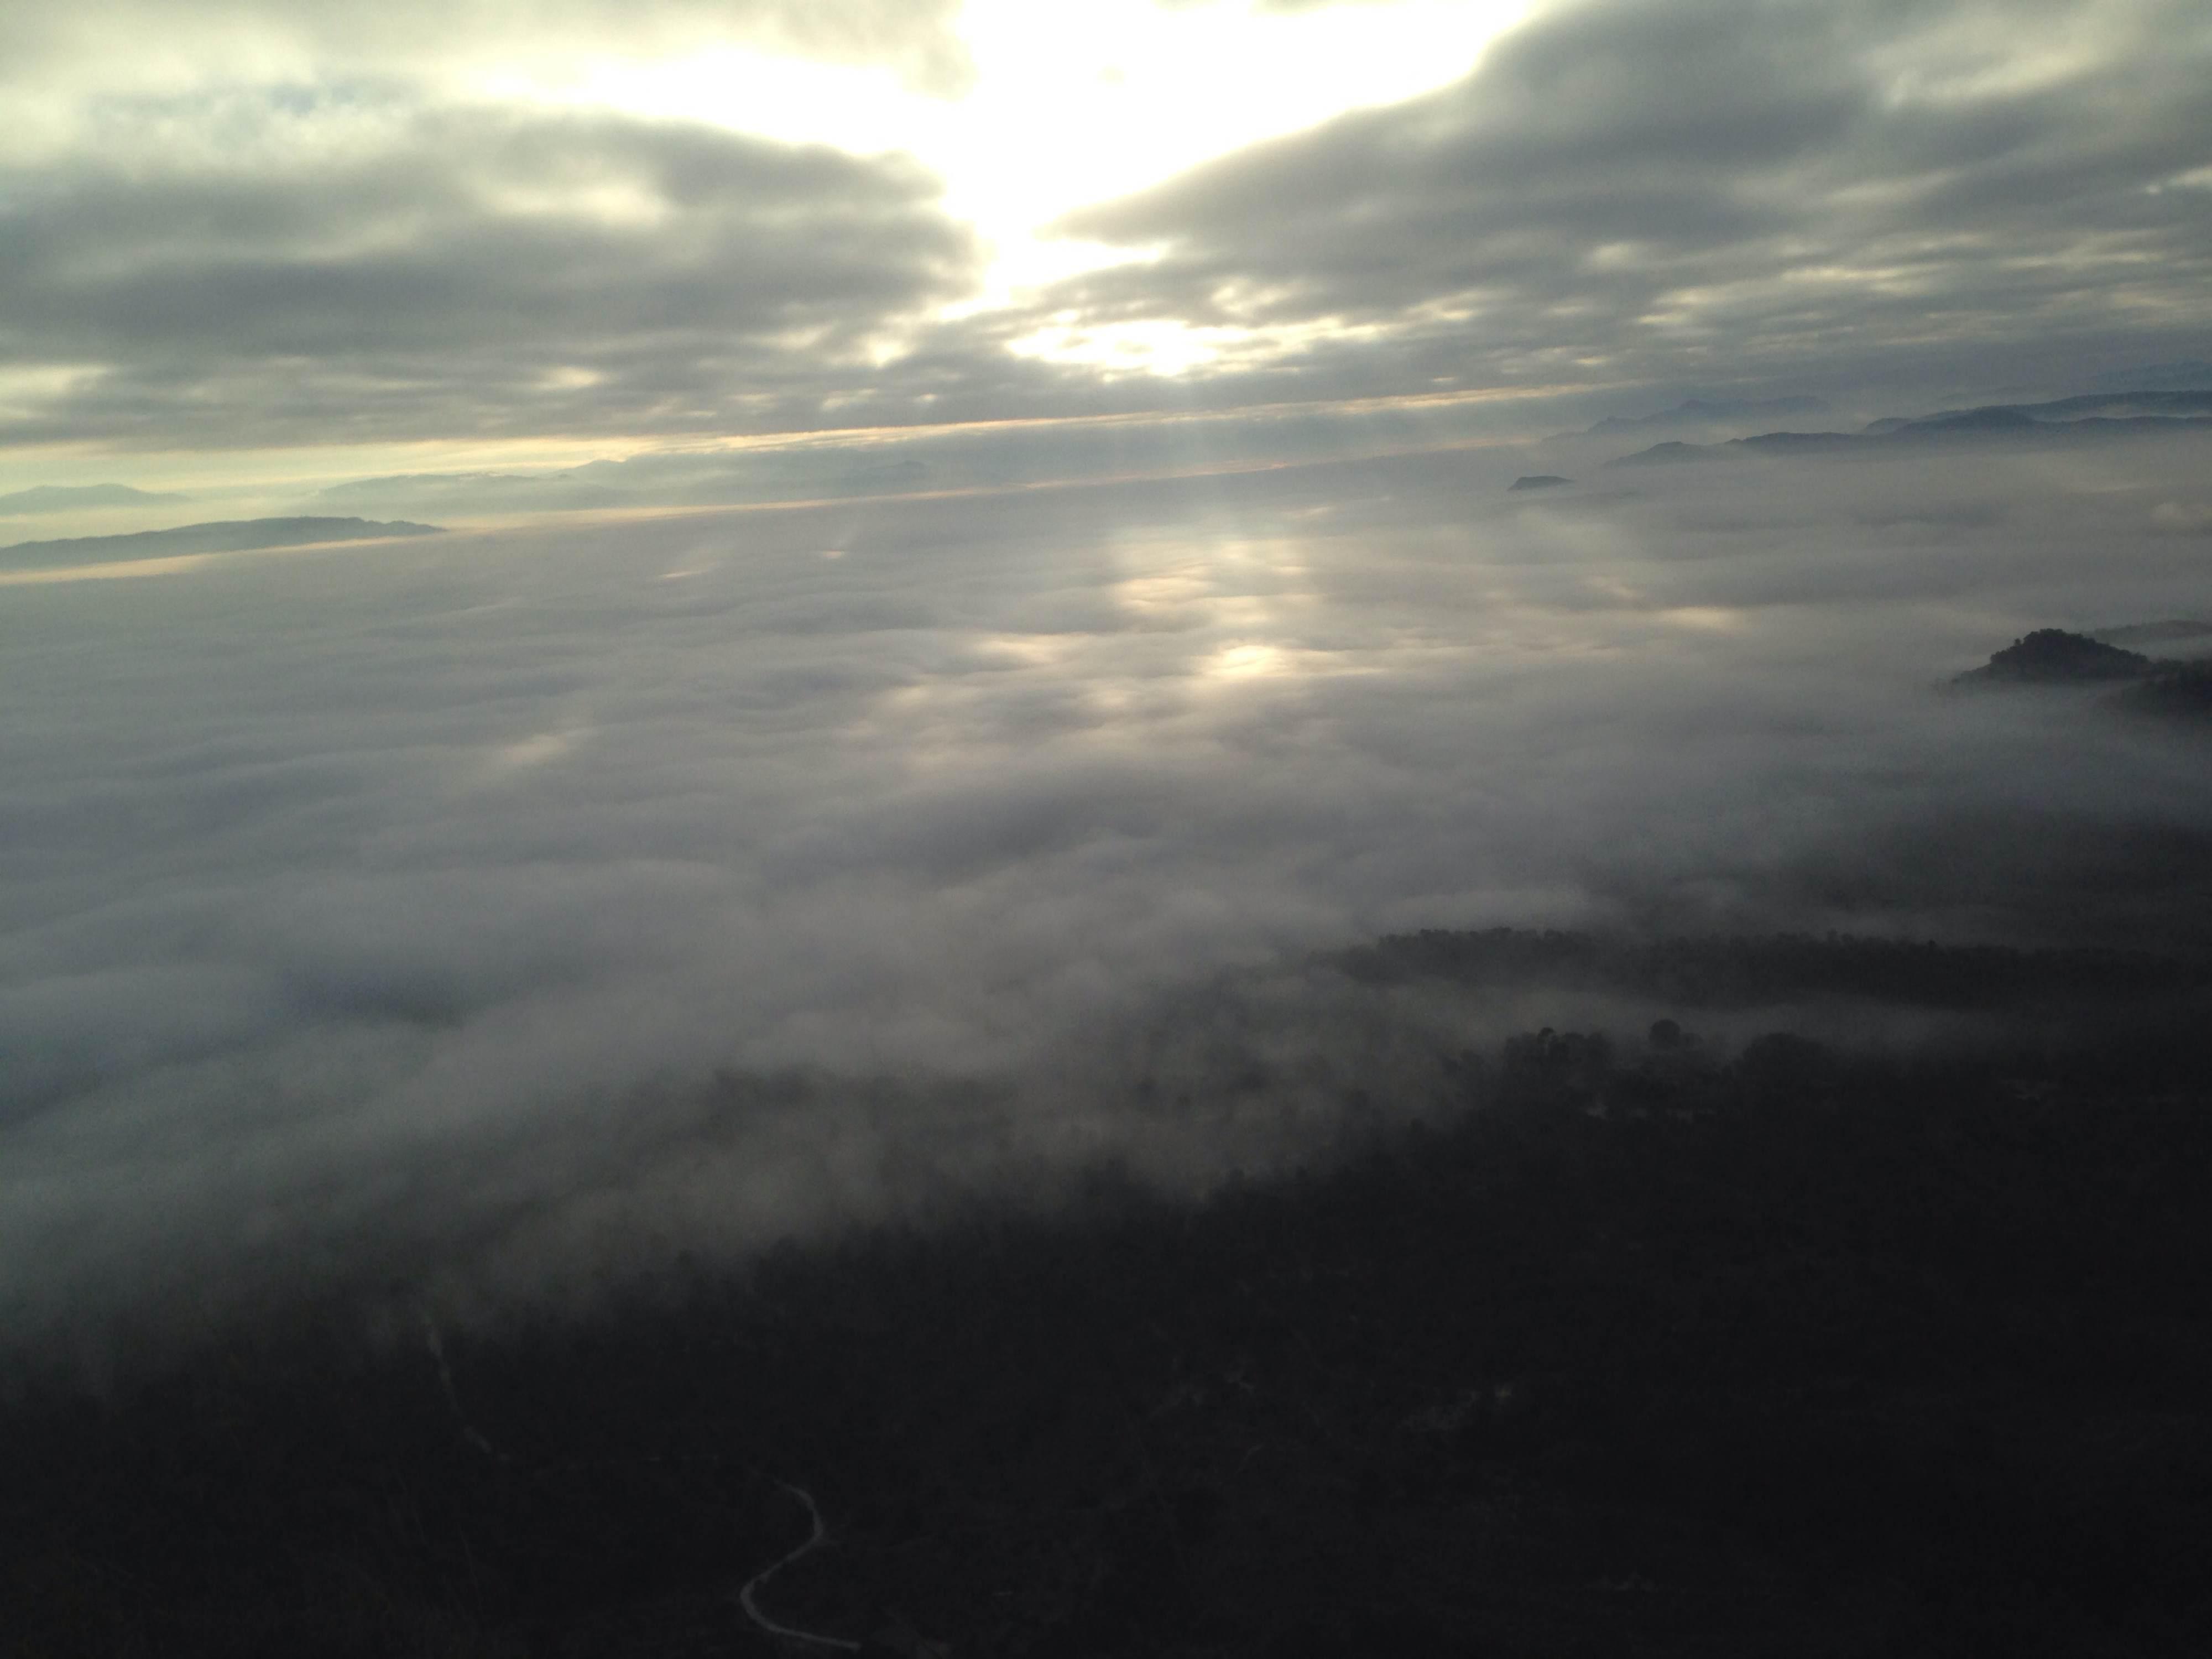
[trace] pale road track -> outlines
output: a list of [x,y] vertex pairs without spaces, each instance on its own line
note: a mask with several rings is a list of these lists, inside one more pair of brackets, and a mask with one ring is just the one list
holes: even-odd
[[498,1462],[510,1462],[514,1461],[481,1433],[462,1407],[437,1326],[427,1311],[422,1316],[427,1347],[434,1362],[441,1388],[452,1413],[463,1435],[479,1451]]
[[[756,1626],[774,1639],[837,1651],[860,1652],[862,1643],[782,1625],[763,1612],[758,1605],[757,1595],[775,1574],[822,1546],[827,1540],[826,1528],[816,1501],[809,1492],[790,1482],[779,1480],[775,1484],[795,1497],[806,1510],[810,1523],[810,1535],[790,1551],[753,1575],[738,1591],[737,1599],[742,1611]],[[426,1311],[422,1316],[427,1347],[434,1360],[447,1405],[464,1437],[479,1452],[497,1462],[512,1464],[517,1460],[497,1447],[475,1426],[461,1406],[436,1325]]]
[[861,1643],[814,1632],[781,1624],[762,1611],[757,1601],[757,1594],[776,1573],[821,1546],[826,1540],[826,1529],[815,1499],[805,1489],[780,1480],[776,1484],[796,1497],[805,1508],[811,1524],[810,1536],[789,1552],[755,1574],[739,1590],[738,1599],[742,1610],[758,1628],[774,1638],[826,1649],[850,1652],[860,1651]]

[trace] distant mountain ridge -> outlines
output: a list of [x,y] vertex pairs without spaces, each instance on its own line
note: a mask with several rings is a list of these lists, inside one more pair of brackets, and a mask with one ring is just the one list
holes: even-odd
[[584,479],[574,471],[540,475],[492,472],[432,473],[384,476],[353,480],[320,489],[314,501],[342,506],[421,507],[441,512],[529,512],[586,509],[621,505],[633,499],[633,492]]
[[1894,428],[1889,421],[1872,422],[1866,430],[1941,427],[1955,428],[1968,422],[2034,423],[2067,423],[2097,416],[2128,418],[2144,416],[2173,417],[2212,413],[2212,387],[2095,392],[2032,404],[1993,404],[1942,411],[1904,422]]
[[398,537],[443,533],[441,526],[404,521],[380,522],[356,518],[289,517],[206,523],[118,535],[27,541],[0,548],[0,567],[16,568],[52,568]]
[[2212,386],[2212,363],[2201,359],[2190,358],[2136,366],[2097,375],[2089,383],[2105,391],[2185,390]]
[[1684,425],[1702,424],[1754,416],[1826,413],[1830,406],[1822,399],[1812,396],[1793,396],[1762,400],[1689,398],[1669,409],[1638,416],[1616,416],[1606,417],[1587,429],[1587,435],[1605,435]]
[[[913,458],[883,459],[842,446],[754,450],[665,451],[586,462],[562,471],[537,474],[487,472],[391,475],[345,481],[322,489],[307,504],[457,516],[589,510],[647,505],[710,506],[814,498],[884,495],[910,492],[942,481],[931,465]],[[991,482],[993,474],[970,474],[971,482]]]
[[166,505],[187,501],[190,497],[177,493],[150,492],[112,483],[79,486],[41,485],[0,495],[0,516],[16,516],[93,507]]
[[1616,458],[1603,464],[1609,467],[1632,465],[1660,465],[1675,463],[1720,461],[1729,458],[1730,453],[1720,447],[1699,445],[1680,441],[1668,441],[1629,455]]
[[1607,462],[1607,465],[1650,465],[1698,459],[1721,459],[1744,453],[1793,453],[1949,440],[2050,442],[2081,442],[2179,431],[2212,429],[2212,389],[2091,393],[2032,404],[1998,404],[1943,411],[1919,418],[1887,417],[1870,422],[1856,433],[1775,431],[1705,446],[1673,441]]

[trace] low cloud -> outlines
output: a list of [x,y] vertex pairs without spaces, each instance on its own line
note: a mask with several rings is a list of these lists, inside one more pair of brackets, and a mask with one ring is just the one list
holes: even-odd
[[2082,387],[2115,373],[2212,356],[2201,296],[2212,284],[2212,36],[2183,0],[1856,6],[1590,0],[1537,9],[1453,87],[1231,153],[1137,195],[1069,213],[1058,228],[1121,261],[988,303],[991,252],[911,158],[784,146],[716,128],[544,102],[597,62],[671,66],[730,40],[892,68],[915,83],[949,90],[964,76],[950,5],[557,7],[520,37],[506,6],[282,7],[241,0],[143,33],[161,48],[92,53],[86,30],[129,36],[141,8],[27,9],[0,27],[0,63],[52,84],[0,149],[0,441],[198,449],[526,438],[653,441],[1082,415],[1180,413],[1480,392],[1596,393],[1563,422],[1670,404],[1686,392],[1820,396],[1855,418]]
[[1325,1139],[1347,1090],[1418,1103],[1437,1048],[1558,1017],[1511,999],[1437,1003],[1303,966],[1308,955],[1397,928],[1505,923],[1694,929],[1841,928],[2031,942],[2200,945],[2212,805],[2200,733],[2122,721],[2078,697],[1950,697],[1941,682],[2027,629],[2203,615],[2201,547],[2159,517],[2208,507],[2200,445],[2180,441],[2050,464],[1955,456],[1759,465],[1512,495],[1524,455],[1377,456],[1204,477],[781,511],[732,510],[216,560],[173,576],[14,589],[0,810],[0,1322],[20,1341],[104,1342],[118,1323],[196,1324],[278,1293],[433,1294],[456,1309],[568,1297],[683,1248],[715,1254],[978,1190],[1036,1189],[1101,1156],[1193,1185]]
[[832,62],[890,66],[911,84],[939,94],[959,90],[973,70],[952,25],[957,0],[550,0],[532,6],[523,31],[514,7],[501,0],[396,0],[369,7],[329,0],[213,0],[181,9],[157,0],[102,0],[94,6],[11,8],[0,24],[0,70],[29,95],[59,89],[133,89],[199,76],[229,81],[244,70],[304,77],[449,73],[520,64],[566,68],[627,53],[641,57],[735,45],[763,47]]
[[1316,385],[1376,355],[1400,356],[1449,382],[1495,383],[1599,375],[1674,383],[1925,388],[2073,377],[2203,343],[2201,294],[2211,279],[2212,40],[2197,7],[2154,0],[2106,6],[1903,3],[1873,7],[1601,0],[1547,10],[1498,45],[1458,86],[1233,155],[1139,196],[1070,215],[1066,232],[1154,256],[1068,281],[1037,307],[1063,326],[1225,328],[1276,343],[1281,372]]
[[[817,422],[824,397],[872,382],[874,365],[920,312],[966,290],[978,257],[971,235],[940,211],[937,181],[908,161],[784,145],[692,125],[617,117],[433,105],[396,92],[289,97],[264,92],[118,106],[100,145],[0,176],[0,278],[10,299],[0,334],[0,364],[76,366],[0,426],[9,439],[172,441],[180,429],[228,445],[452,434],[720,428]],[[220,410],[219,434],[193,420]]]

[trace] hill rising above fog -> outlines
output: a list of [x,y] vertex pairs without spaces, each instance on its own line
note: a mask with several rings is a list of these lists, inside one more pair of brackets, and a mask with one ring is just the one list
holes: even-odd
[[2055,629],[2041,629],[2014,641],[2014,644],[1992,654],[1985,666],[1957,676],[1959,684],[2076,684],[2136,678],[2152,668],[2151,659],[2143,654],[2084,635]]
[[2212,634],[2212,626],[2188,621],[2170,621],[2111,629],[2096,637],[2052,629],[2036,629],[1993,654],[1984,666],[1955,676],[1953,684],[1964,688],[2123,684],[2124,689],[2103,701],[2120,713],[2195,720],[2212,716],[2212,657],[2151,657],[2122,647],[2121,641],[2158,647],[2191,645]]

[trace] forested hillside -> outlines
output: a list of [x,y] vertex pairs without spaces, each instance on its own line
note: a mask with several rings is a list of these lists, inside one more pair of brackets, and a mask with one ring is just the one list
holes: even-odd
[[[5,1654],[599,1654],[765,1652],[733,1593],[807,1534],[790,1482],[818,1501],[830,1538],[762,1591],[777,1620],[894,1651],[925,1638],[963,1655],[2196,1654],[2212,1645],[2212,1104],[2191,1027],[2076,1026],[2002,1051],[1856,1054],[1778,1031],[1732,1049],[1696,1032],[1692,1000],[1644,1032],[1528,1032],[1490,1054],[1438,1054],[1438,1105],[1411,1116],[1348,1098],[1339,1146],[1279,1183],[1230,1179],[1202,1204],[1172,1204],[1103,1167],[1054,1208],[1016,1201],[779,1250],[738,1269],[678,1261],[612,1315],[369,1341],[336,1309],[219,1342],[94,1401],[52,1383],[14,1400],[4,1421]],[[1565,955],[1729,980],[1729,963],[1786,960],[1863,994],[1881,965],[1908,1000],[1993,979],[2028,997],[2063,983],[2187,993],[2184,966],[1771,939],[1617,950],[1563,936],[1489,934],[1387,942],[1361,961],[1400,971]]]

